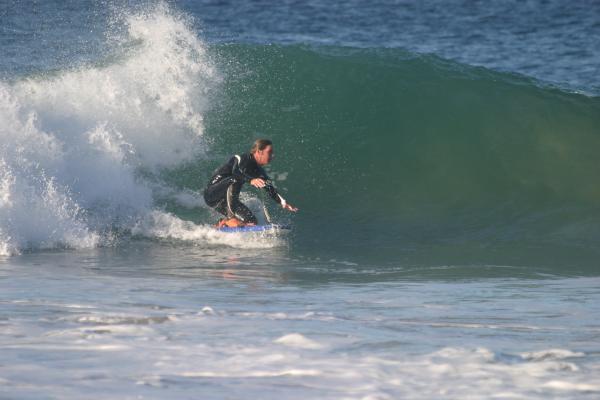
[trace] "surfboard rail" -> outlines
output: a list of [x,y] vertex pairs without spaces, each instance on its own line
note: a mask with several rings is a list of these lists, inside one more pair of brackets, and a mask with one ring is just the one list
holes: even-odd
[[223,226],[225,227],[216,228],[218,231],[231,233],[236,232],[242,233],[249,232],[268,232],[272,233],[279,232],[287,232],[291,230],[291,225],[273,224],[267,224],[265,225],[258,225],[235,227],[231,227]]

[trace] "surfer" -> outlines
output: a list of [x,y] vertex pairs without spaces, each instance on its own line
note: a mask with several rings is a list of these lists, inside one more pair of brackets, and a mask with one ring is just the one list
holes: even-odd
[[219,222],[217,226],[233,226],[254,225],[258,222],[253,213],[238,199],[243,184],[247,182],[256,187],[264,189],[270,197],[288,211],[296,212],[298,209],[287,202],[277,191],[272,184],[270,179],[262,167],[270,163],[274,155],[272,142],[267,139],[258,139],[254,143],[249,153],[233,156],[223,165],[215,171],[204,191],[204,197],[206,204],[227,217]]

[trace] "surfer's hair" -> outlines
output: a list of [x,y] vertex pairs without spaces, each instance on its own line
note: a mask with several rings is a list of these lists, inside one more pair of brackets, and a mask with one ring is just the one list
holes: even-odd
[[249,151],[253,154],[257,152],[257,151],[261,151],[264,150],[267,146],[272,145],[272,141],[268,139],[257,139],[252,146],[251,150]]

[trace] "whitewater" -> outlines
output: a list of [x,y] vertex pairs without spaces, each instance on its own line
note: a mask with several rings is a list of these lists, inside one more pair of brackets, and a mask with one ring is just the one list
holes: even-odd
[[[203,205],[201,197],[196,194],[172,193],[174,189],[148,178],[162,167],[180,163],[202,155],[206,148],[203,139],[203,116],[211,88],[220,80],[206,55],[205,45],[190,31],[184,19],[173,18],[165,9],[128,17],[126,33],[115,46],[125,46],[129,43],[140,42],[110,65],[88,66],[0,83],[1,130],[0,165],[1,188],[0,249],[4,255],[17,254],[25,250],[52,248],[87,248],[113,244],[121,232],[141,235],[178,237],[191,235],[206,242],[227,240],[210,229],[185,222],[157,208],[153,202],[153,192],[168,193],[175,198],[185,198],[189,207]],[[139,173],[146,170],[146,179]]]
[[[236,398],[287,399],[596,399],[600,394],[599,200],[597,155],[600,150],[600,103],[593,69],[596,45],[588,41],[596,29],[594,4],[586,8],[555,1],[518,4],[491,2],[484,8],[471,2],[409,4],[384,1],[323,4],[309,0],[302,5],[287,0],[265,7],[251,1],[234,7],[216,2],[81,2],[7,3],[0,6],[0,366],[0,399],[213,399]],[[213,170],[235,153],[244,152],[257,137],[273,138],[276,155],[268,170],[278,189],[301,210],[292,216],[267,203],[274,220],[294,226],[291,235],[258,237],[218,232],[211,227],[218,216],[203,203],[202,191]],[[262,196],[251,188],[241,198],[261,218]],[[506,15],[512,6],[521,12],[515,20]]]

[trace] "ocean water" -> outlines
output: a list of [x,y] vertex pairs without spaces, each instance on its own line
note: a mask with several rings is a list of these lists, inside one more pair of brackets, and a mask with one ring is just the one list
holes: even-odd
[[[134,1],[0,1],[0,399],[205,398],[341,399],[534,398],[596,399],[600,394],[600,228],[600,163],[600,2],[573,2],[555,1],[300,2]],[[268,236],[219,233],[211,227],[218,216],[204,205],[201,193],[212,171],[234,153],[245,151],[256,137],[272,138],[276,154],[269,171],[279,189],[300,211],[293,215],[268,205],[276,221],[293,225],[291,235]],[[249,187],[242,199],[260,215],[261,195]]]

